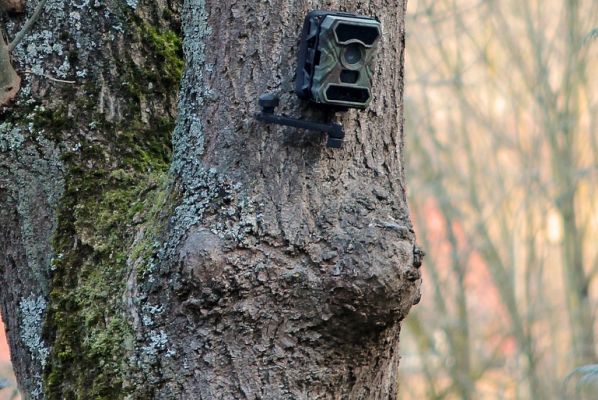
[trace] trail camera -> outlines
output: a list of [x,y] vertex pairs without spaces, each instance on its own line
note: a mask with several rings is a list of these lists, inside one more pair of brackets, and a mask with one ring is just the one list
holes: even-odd
[[[372,74],[372,63],[381,34],[381,26],[379,21],[373,18],[343,12],[311,11],[305,19],[300,41],[295,88],[295,92],[301,99],[327,106],[334,111],[345,111],[349,108],[366,108],[371,100]],[[341,125],[324,121],[310,121],[274,114],[279,102],[277,94],[263,94],[258,101],[262,111],[255,118],[267,124],[278,124],[328,133],[327,147],[342,148],[344,133]]]
[[300,98],[323,104],[355,108],[366,108],[371,100],[372,72],[371,65],[381,33],[380,22],[372,18],[337,12],[314,11],[309,13],[305,19],[300,46],[297,69],[296,92]]

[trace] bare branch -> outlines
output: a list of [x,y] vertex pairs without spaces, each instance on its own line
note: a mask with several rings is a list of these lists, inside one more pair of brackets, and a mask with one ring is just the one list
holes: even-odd
[[47,1],[48,0],[40,0],[35,9],[32,15],[26,22],[22,29],[20,30],[12,41],[8,46],[8,51],[11,52],[23,39],[30,30],[39,17]]
[[58,79],[46,74],[37,74],[30,70],[25,70],[24,72],[27,74],[42,76],[52,81],[60,83],[73,84],[77,83],[75,82],[77,81],[70,80],[66,80]]
[[584,45],[596,39],[598,39],[598,28],[594,28],[584,37],[583,42]]

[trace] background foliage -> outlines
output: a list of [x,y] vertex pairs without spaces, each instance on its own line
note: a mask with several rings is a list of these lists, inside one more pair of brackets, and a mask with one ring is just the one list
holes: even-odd
[[424,300],[409,316],[402,343],[402,398],[521,399],[582,398],[595,382],[596,347],[595,342],[598,258],[597,133],[598,82],[596,78],[598,1],[515,0],[409,0],[406,82],[407,151],[410,205],[420,239],[429,256],[425,259]]

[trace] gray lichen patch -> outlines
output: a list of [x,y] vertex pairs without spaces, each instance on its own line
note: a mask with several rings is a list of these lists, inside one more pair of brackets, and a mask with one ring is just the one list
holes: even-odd
[[143,355],[150,358],[152,360],[143,360],[142,365],[146,364],[150,365],[154,363],[159,351],[165,351],[168,343],[168,335],[162,330],[158,331],[150,331],[148,336],[147,345],[143,346],[142,351]]
[[[34,123],[35,115],[41,110],[34,108],[27,108],[13,113],[0,126],[0,195],[3,199],[0,220],[5,253],[0,255],[0,280],[7,282],[0,292],[0,299],[4,302],[8,301],[7,310],[16,309],[12,340],[23,352],[13,350],[13,362],[15,366],[26,365],[28,374],[21,373],[19,384],[28,391],[32,399],[41,398],[43,392],[42,381],[42,371],[49,358],[50,346],[42,340],[42,331],[47,307],[46,296],[49,290],[50,261],[53,255],[50,240],[56,226],[54,210],[63,191],[63,168],[57,148]],[[21,299],[18,304],[10,304],[13,299],[22,297],[24,293],[35,293]]]
[[167,260],[173,260],[182,240],[190,228],[200,223],[207,209],[213,206],[213,201],[227,191],[225,187],[231,187],[218,174],[216,170],[204,168],[201,159],[204,152],[204,126],[198,115],[205,100],[205,94],[202,87],[195,84],[202,81],[203,71],[205,64],[205,41],[212,32],[207,22],[207,14],[204,0],[188,0],[183,3],[183,50],[187,67],[182,79],[178,108],[178,115],[173,135],[173,155],[170,172],[180,184],[181,200],[174,212],[171,225],[173,227],[166,242],[160,252],[160,257],[165,265]]
[[25,136],[21,133],[21,129],[13,124],[9,122],[5,122],[0,125],[0,153],[18,150],[21,146],[25,140]]
[[19,311],[21,322],[20,331],[21,341],[29,351],[33,359],[44,367],[48,361],[49,350],[42,338],[42,330],[44,315],[47,307],[47,303],[43,296],[31,295],[21,300],[19,304]]
[[[31,101],[32,89],[32,76],[55,75],[61,78],[65,78],[68,71],[64,64],[67,57],[65,41],[61,39],[59,32],[51,28],[65,25],[69,19],[64,10],[64,3],[59,0],[48,0],[44,7],[42,21],[37,23],[33,30],[20,42],[12,52],[12,56],[21,71],[26,71],[27,75],[23,75],[23,86],[19,95],[18,101],[24,103]],[[22,27],[13,22],[9,22],[6,27],[10,36],[14,36]],[[39,1],[27,1],[27,16],[31,17]]]
[[136,9],[138,5],[138,0],[125,0],[126,4],[133,9]]
[[186,0],[183,7],[183,50],[187,67],[182,80],[177,121],[173,137],[173,159],[171,170],[175,175],[180,177],[184,185],[194,186],[198,184],[197,180],[202,178],[205,174],[200,172],[203,168],[200,159],[204,151],[204,134],[202,121],[197,117],[204,100],[205,94],[202,87],[194,84],[197,82],[201,82],[205,63],[205,40],[212,32],[207,23],[207,14],[205,8],[205,0]]

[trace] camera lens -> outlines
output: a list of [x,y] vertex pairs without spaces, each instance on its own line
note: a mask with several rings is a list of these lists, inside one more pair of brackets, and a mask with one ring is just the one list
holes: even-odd
[[346,47],[344,54],[345,61],[349,64],[355,64],[359,63],[362,57],[361,45],[354,43]]

